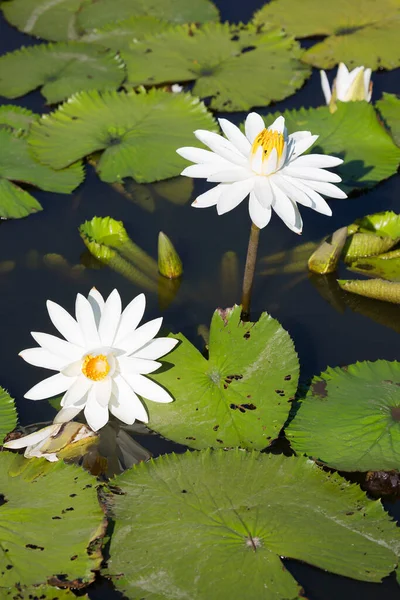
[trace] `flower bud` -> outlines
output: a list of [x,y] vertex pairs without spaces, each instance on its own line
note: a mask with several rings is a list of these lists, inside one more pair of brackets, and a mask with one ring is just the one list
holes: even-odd
[[171,279],[179,278],[182,274],[183,271],[182,262],[171,241],[163,232],[160,231],[158,241],[158,265],[159,273],[165,277]]

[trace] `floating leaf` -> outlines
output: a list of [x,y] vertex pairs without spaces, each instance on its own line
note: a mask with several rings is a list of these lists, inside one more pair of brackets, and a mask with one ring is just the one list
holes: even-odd
[[273,101],[280,100],[294,93],[310,75],[310,70],[299,62],[302,51],[293,38],[287,37],[280,29],[258,33],[254,26],[231,26],[227,24],[211,23],[200,29],[184,26],[135,44],[124,50],[122,55],[127,67],[127,82],[133,86],[150,85],[180,81],[195,81],[193,94],[202,98],[211,97],[211,109],[224,111],[247,110],[253,106],[263,106]]
[[[336,169],[344,181],[340,186],[348,192],[355,189],[362,190],[372,186],[396,173],[400,159],[400,149],[396,147],[391,138],[379,122],[372,104],[364,102],[352,102],[342,103],[338,102],[338,110],[332,115],[326,106],[316,108],[287,111],[283,113],[289,133],[301,130],[308,130],[320,136],[310,151],[336,155],[343,159],[344,163]],[[277,115],[269,115],[268,124],[274,120]]]
[[0,445],[4,440],[5,436],[9,433],[14,430],[17,424],[17,414],[13,398],[12,398],[4,388],[0,387]]
[[342,368],[329,368],[318,377],[314,378],[306,397],[301,403],[298,412],[286,432],[287,436],[296,452],[306,454],[338,470],[353,471],[386,470],[399,469],[400,463],[400,363],[380,360],[376,362],[361,362]]
[[[17,592],[15,588],[10,590],[2,590],[3,595],[3,600],[76,600],[76,597],[73,592],[67,589],[62,589],[47,585],[37,586],[19,587]],[[83,596],[79,596],[84,600],[90,600],[86,594]]]
[[189,94],[172,94],[162,90],[153,89],[146,93],[108,91],[101,94],[97,91],[83,92],[75,95],[49,116],[44,116],[39,123],[33,125],[30,142],[39,160],[55,168],[60,169],[93,152],[105,150],[98,161],[97,170],[102,180],[108,182],[120,181],[126,177],[132,177],[141,182],[150,182],[178,175],[185,165],[185,161],[176,152],[176,148],[189,145],[193,142],[193,131],[199,128],[215,130],[214,120],[203,104]]
[[393,94],[383,93],[383,98],[376,103],[376,106],[390,130],[392,136],[396,144],[400,147],[400,99]]
[[295,0],[276,0],[263,6],[254,16],[255,25],[279,26],[295,37],[331,36],[308,49],[303,58],[308,63],[321,68],[330,68],[342,61],[349,67],[363,65],[375,70],[379,68],[392,69],[400,66],[399,54],[393,51],[397,44],[400,13],[398,1],[394,0],[382,0],[378,11],[375,0],[358,0],[354,3],[343,0],[334,3],[320,2],[320,0],[304,0],[300,3]]
[[[361,259],[352,263],[349,270],[363,274],[369,277],[374,277],[392,281],[400,282],[400,255],[393,258],[388,258],[385,254],[380,256]],[[399,254],[398,251],[394,251],[395,254]],[[390,257],[393,253],[388,253]]]
[[110,547],[109,573],[116,576],[114,580],[116,587],[129,598],[190,598],[194,600],[208,600],[212,598],[265,598],[269,600],[294,600],[304,596],[300,586],[283,565],[280,557],[292,558],[341,575],[367,581],[379,581],[395,568],[400,547],[400,533],[379,502],[371,500],[355,485],[334,474],[325,473],[308,459],[250,452],[235,451],[209,451],[163,456],[149,463],[143,463],[117,477],[114,482],[123,492],[112,500],[115,525]]
[[60,462],[50,463],[44,459],[27,459],[4,451],[0,456],[0,492],[6,501],[0,508],[0,542],[3,551],[0,556],[1,588],[11,588],[17,585],[32,585],[50,581],[54,584],[74,582],[74,587],[93,581],[95,569],[99,568],[102,558],[100,550],[96,546],[95,540],[103,535],[104,515],[98,504],[94,479],[81,469]]
[[235,447],[262,449],[269,445],[271,440],[277,437],[288,416],[290,405],[297,388],[299,365],[293,343],[289,335],[275,319],[264,312],[257,323],[240,322],[241,306],[215,312],[211,323],[208,360],[181,334],[172,337],[181,340],[170,359],[175,367],[150,376],[158,383],[164,386],[174,396],[175,402],[167,405],[159,404],[149,407],[150,422],[149,427],[170,439],[197,449],[209,447]]
[[353,233],[357,232],[368,233],[372,232],[381,236],[387,236],[391,237],[393,241],[398,241],[400,238],[400,215],[391,211],[385,211],[367,215],[357,220],[349,226],[349,233]]
[[398,282],[387,281],[380,279],[375,279],[373,280],[338,280],[340,287],[345,291],[357,294],[369,298],[400,304],[400,283]]
[[59,102],[65,99],[75,92],[95,88],[99,90],[118,88],[124,79],[125,74],[122,61],[114,54],[103,48],[78,42],[46,44],[24,47],[0,57],[0,94],[8,98],[16,98],[40,87],[42,94],[50,104]]
[[37,121],[40,116],[23,107],[10,105],[0,106],[0,129],[5,128],[11,129],[19,131],[23,134],[27,133],[33,121]]
[[101,28],[90,31],[81,37],[82,42],[97,44],[116,51],[126,48],[134,41],[141,40],[150,35],[154,35],[162,33],[170,29],[174,26],[167,21],[163,21],[154,17],[148,16],[133,16],[121,21],[113,22]]

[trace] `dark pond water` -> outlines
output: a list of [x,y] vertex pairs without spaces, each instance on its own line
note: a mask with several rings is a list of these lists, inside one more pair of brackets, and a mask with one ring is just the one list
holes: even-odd
[[[23,399],[23,394],[42,377],[38,369],[25,364],[18,356],[19,350],[33,346],[29,331],[52,331],[45,307],[48,297],[72,311],[76,293],[87,293],[94,284],[104,295],[117,286],[125,303],[142,290],[108,268],[82,271],[79,275],[49,267],[43,256],[53,253],[61,255],[72,265],[79,264],[84,248],[78,232],[79,224],[95,216],[110,216],[123,221],[131,239],[156,258],[158,232],[162,229],[172,239],[184,262],[184,282],[175,300],[163,313],[165,326],[174,331],[181,331],[196,344],[202,343],[197,331],[199,324],[208,324],[215,307],[240,301],[240,281],[248,240],[249,222],[246,203],[220,219],[214,210],[193,210],[188,201],[183,207],[156,196],[152,213],[144,209],[98,179],[89,167],[86,181],[72,196],[66,196],[34,191],[43,208],[43,212],[23,220],[2,222],[0,229],[0,261],[13,261],[14,267],[6,273],[0,271],[0,334],[3,350],[0,382],[17,400],[21,424],[49,420],[54,413],[47,402],[31,402]],[[400,211],[400,187],[398,174],[366,194],[343,201],[332,200],[333,217],[329,218],[303,208],[304,234],[298,238],[276,216],[261,235],[258,269],[253,298],[253,317],[266,310],[279,320],[293,337],[301,362],[302,381],[330,366],[345,365],[359,360],[398,359],[400,323],[400,307],[359,300],[352,308],[343,303],[341,313],[320,293],[304,269],[293,274],[275,273],[265,275],[266,265],[262,258],[278,252],[288,252],[304,242],[317,241],[334,230],[368,213],[389,209]],[[377,600],[398,598],[399,590],[392,575],[382,585],[361,583],[329,574],[305,565],[289,561],[287,566],[304,587],[308,600],[352,599]],[[323,103],[318,71],[314,73],[299,93],[260,112],[264,114],[290,108],[317,106]],[[224,21],[245,21],[264,3],[259,0],[216,0]],[[223,289],[220,280],[221,258],[229,250],[236,251],[239,262],[239,281],[237,289]],[[0,54],[34,41],[9,27],[0,17]],[[374,89],[373,101],[380,98],[383,91],[400,93],[398,72],[373,74]],[[120,598],[108,582],[99,582],[90,589],[90,598],[98,600]],[[139,440],[156,455],[170,450],[173,445],[154,437]],[[39,112],[47,110],[39,93],[32,93],[17,103]],[[148,292],[146,318],[150,319],[160,314],[157,295]],[[400,517],[400,504],[386,504],[387,509],[395,516]],[[208,184],[197,181],[193,196],[205,191]],[[244,115],[225,115],[238,123]],[[374,313],[375,320],[366,315]]]

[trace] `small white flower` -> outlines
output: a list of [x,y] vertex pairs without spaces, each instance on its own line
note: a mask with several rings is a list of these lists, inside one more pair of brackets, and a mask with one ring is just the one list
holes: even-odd
[[27,458],[45,458],[51,462],[58,461],[57,453],[68,445],[76,443],[86,439],[96,437],[96,434],[86,426],[80,423],[70,422],[72,423],[59,423],[50,425],[30,434],[8,442],[4,443],[4,447],[10,449],[15,449],[26,448],[24,455]]
[[183,88],[184,87],[179,84],[172,84],[171,87],[171,91],[174,93],[178,93],[182,92]]
[[87,299],[79,293],[76,299],[76,320],[59,305],[47,300],[47,307],[51,321],[66,340],[48,334],[32,332],[32,336],[41,347],[24,350],[19,355],[30,364],[60,372],[36,384],[24,396],[32,400],[40,400],[65,392],[61,402],[62,409],[55,419],[55,424],[71,420],[83,409],[88,424],[95,432],[108,422],[108,411],[126,424],[131,424],[137,419],[148,423],[147,412],[137,394],[149,400],[165,403],[174,400],[166,390],[145,376],[159,368],[162,364],[154,360],[168,353],[176,346],[177,340],[169,338],[154,338],[161,326],[162,318],[158,318],[138,327],[145,311],[145,295],[140,293],[122,312],[120,295],[115,289],[105,301],[99,292],[93,288]]
[[247,116],[245,124],[245,135],[227,119],[219,119],[219,124],[226,137],[204,130],[198,130],[193,133],[204,144],[209,147],[211,151],[193,147],[184,147],[176,150],[182,157],[197,164],[187,167],[181,174],[188,177],[203,178],[219,184],[198,197],[192,205],[198,209],[216,205],[218,214],[223,214],[233,209],[249,195],[249,210],[251,219],[257,227],[262,228],[269,223],[273,209],[289,228],[299,234],[302,230],[302,221],[296,202],[326,215],[331,215],[332,211],[320,194],[335,198],[347,198],[346,194],[332,183],[342,181],[339,176],[323,169],[336,166],[344,162],[340,158],[318,154],[301,156],[319,138],[308,131],[299,131],[288,135],[284,117],[278,117],[270,127],[266,128],[261,116],[253,112]]
[[325,97],[326,102],[331,108],[332,113],[336,110],[336,99],[342,102],[355,101],[370,101],[372,95],[371,68],[366,69],[362,66],[358,67],[349,72],[344,63],[340,63],[337,72],[337,74],[332,86],[332,92],[330,87],[326,73],[322,69],[320,72],[322,89]]

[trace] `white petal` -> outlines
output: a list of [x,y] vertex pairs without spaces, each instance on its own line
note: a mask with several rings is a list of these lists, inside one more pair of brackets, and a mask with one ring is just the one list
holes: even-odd
[[74,406],[63,408],[59,411],[55,417],[53,422],[56,424],[59,423],[65,423],[70,421],[75,418],[83,408],[83,404],[82,406]]
[[320,193],[333,198],[343,199],[347,198],[347,194],[338,187],[330,183],[318,181],[310,180],[306,180],[300,179],[301,183],[303,183],[308,186]]
[[372,72],[371,68],[367,68],[364,72],[364,81],[365,95],[365,99],[369,102],[371,99],[372,94],[372,90],[370,88],[370,81]]
[[120,321],[122,308],[120,295],[116,289],[114,289],[107,299],[102,313],[98,331],[100,338],[101,344],[105,346],[112,346],[117,332]]
[[258,146],[255,152],[251,154],[250,161],[250,166],[252,170],[255,174],[261,175],[263,166],[264,151],[262,147],[263,146]]
[[76,313],[76,318],[83,335],[87,347],[99,346],[101,343],[96,324],[93,311],[90,302],[81,294],[77,294],[75,309]]
[[214,160],[219,156],[214,153],[208,150],[203,149],[194,147],[183,147],[176,150],[179,155],[188,160],[195,163],[205,163],[210,162]]
[[254,192],[260,205],[265,209],[270,208],[273,201],[274,197],[270,182],[268,177],[260,176],[255,178],[254,185]]
[[262,168],[262,174],[265,175],[269,175],[277,170],[278,162],[278,156],[276,148],[273,148],[269,156],[268,156],[267,160],[264,160]]
[[263,119],[258,113],[252,112],[247,116],[245,123],[245,133],[248,140],[252,144],[257,136],[265,129],[265,124]]
[[277,183],[290,198],[303,205],[328,216],[332,216],[332,212],[329,206],[319,194],[301,182],[296,178],[292,178],[285,175],[277,177]]
[[100,318],[105,304],[103,297],[97,289],[94,286],[90,291],[88,296],[88,300],[91,305],[95,320],[97,328],[100,322]]
[[[308,135],[300,139],[295,140],[294,146],[291,158],[291,160],[299,156],[309,149],[315,142],[319,136],[317,135]],[[307,132],[296,132],[299,133],[309,133]],[[289,135],[289,140],[291,137]]]
[[325,71],[321,70],[320,72],[321,84],[322,89],[325,99],[327,105],[329,105],[332,96],[330,87],[328,79]]
[[324,168],[328,168],[335,167],[342,164],[343,160],[337,157],[332,156],[328,155],[316,154],[310,154],[296,158],[290,163],[290,167],[307,167]]
[[118,362],[120,371],[125,377],[125,373],[134,373],[148,374],[153,372],[157,370],[161,365],[161,363],[152,360],[144,359],[133,357],[124,357],[119,357]]
[[119,341],[135,330],[143,317],[146,304],[146,299],[143,293],[135,297],[127,306],[122,313],[117,333],[116,334],[114,344],[118,346]]
[[41,442],[52,435],[56,434],[60,428],[60,425],[55,425],[53,424],[43,428],[33,433],[5,443],[3,445],[4,447],[12,449],[18,449],[37,444]]
[[80,360],[72,362],[65,366],[62,370],[62,374],[68,377],[76,377],[82,374],[82,359],[80,359]]
[[209,147],[213,151],[221,157],[240,166],[244,166],[247,164],[247,160],[236,148],[229,140],[217,134],[203,130],[196,130],[194,133],[199,140]]
[[155,360],[167,354],[172,351],[174,347],[178,344],[179,340],[172,338],[156,338],[143,347],[137,352],[134,354],[134,358],[138,358],[145,359]]
[[66,391],[73,382],[74,380],[69,377],[67,377],[60,373],[57,374],[45,379],[31,388],[24,396],[25,398],[33,400],[39,400],[49,398]]
[[69,388],[63,397],[61,401],[61,406],[66,407],[73,405],[79,405],[83,406],[82,401],[94,382],[87,378],[82,374],[74,380],[74,382]]
[[231,169],[219,171],[209,176],[207,179],[208,182],[231,183],[242,180],[244,180],[255,175],[247,168],[241,167],[236,167]]
[[349,72],[347,68],[344,63],[340,63],[338,67],[337,73],[335,81],[336,95],[339,100],[343,101],[349,84]]
[[237,149],[240,152],[247,158],[251,150],[251,145],[246,136],[242,133],[240,129],[228,120],[223,118],[218,118],[219,124],[223,132],[227,138]]
[[19,354],[25,361],[32,365],[40,367],[54,370],[59,371],[68,363],[68,359],[58,356],[42,348],[32,348],[21,351]]
[[88,397],[84,411],[85,417],[87,422],[89,426],[93,431],[97,431],[103,427],[108,422],[109,416],[108,410],[108,406],[102,406],[97,402],[96,397],[95,387],[93,386],[88,393]]
[[238,182],[229,185],[229,188],[225,189],[222,193],[220,198],[217,204],[217,211],[219,215],[222,215],[238,206],[250,192],[254,186],[254,177]]
[[206,192],[200,195],[196,198],[192,204],[193,207],[198,208],[207,208],[216,205],[220,197],[222,192],[226,186],[224,183],[219,185],[215,186]]
[[116,377],[114,381],[116,389],[116,393],[111,398],[109,408],[113,415],[126,424],[133,424],[136,419],[146,423],[148,422],[148,415],[145,407],[141,401],[126,381],[121,377]]
[[134,353],[156,336],[160,329],[164,318],[160,317],[146,323],[127,335],[118,343],[118,347],[124,350],[128,355]]
[[168,403],[173,401],[172,396],[162,387],[153,381],[139,374],[135,375],[123,375],[124,378],[134,391],[136,393],[148,400],[161,403]]
[[298,177],[302,179],[308,179],[316,181],[331,182],[341,182],[342,180],[340,176],[334,173],[321,169],[310,167],[292,167],[292,162],[289,166],[284,168],[283,172],[293,177]]
[[83,347],[68,342],[49,334],[38,332],[31,332],[31,334],[34,339],[41,347],[58,356],[65,358],[67,362],[77,360],[81,358],[84,352]]
[[285,124],[285,120],[283,116],[278,116],[275,120],[268,128],[269,131],[274,131],[279,133],[284,134],[286,129]]
[[274,200],[272,207],[278,216],[283,220],[287,227],[296,233],[301,233],[302,229],[302,222],[301,217],[296,205],[288,198],[280,188],[271,181],[271,185],[274,193]]
[[79,325],[67,311],[59,305],[52,301],[48,300],[46,304],[50,318],[53,324],[65,339],[71,343],[80,346],[84,346],[84,338]]
[[255,192],[251,192],[249,202],[249,211],[250,217],[252,221],[255,225],[261,229],[265,227],[269,223],[271,216],[272,212],[271,207],[265,208],[259,203],[254,193]]
[[222,170],[235,167],[233,166],[235,165],[230,162],[223,160],[219,157],[217,157],[216,160],[211,162],[191,165],[185,168],[181,173],[181,175],[193,178],[207,178],[214,173]]
[[111,377],[107,377],[102,381],[96,382],[94,385],[96,396],[96,400],[100,406],[105,407],[103,406],[108,406],[111,396],[112,381]]

